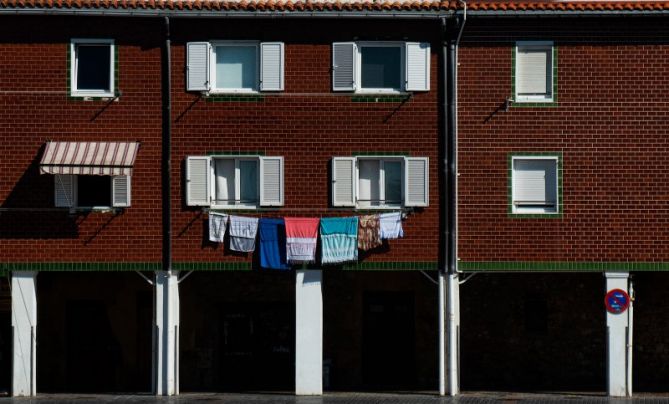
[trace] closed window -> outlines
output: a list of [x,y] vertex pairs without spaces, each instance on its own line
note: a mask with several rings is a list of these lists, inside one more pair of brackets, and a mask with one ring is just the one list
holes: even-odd
[[58,174],[54,176],[54,186],[55,206],[58,207],[102,209],[114,207],[130,207],[130,176],[82,175],[70,175]]
[[512,207],[513,213],[559,213],[558,198],[558,156],[552,156],[548,157],[540,156],[512,156]]
[[217,93],[254,93],[260,91],[282,91],[284,87],[284,44],[280,42],[234,41],[214,41],[212,42],[188,42],[187,47],[187,73],[186,78],[188,91],[193,91]]
[[253,209],[263,206],[283,206],[283,158],[276,156],[240,156],[236,157],[222,156],[192,156],[187,158],[186,169],[186,198],[188,206],[207,206],[220,209]]
[[397,93],[407,91],[428,91],[430,76],[430,44],[417,42],[333,42],[332,69],[333,91],[348,91],[358,93]]
[[73,39],[70,46],[71,70],[71,95],[76,96],[89,96],[110,97],[114,96],[114,44],[112,40],[103,40]]
[[428,206],[429,200],[428,194],[429,182],[428,158],[423,157],[334,157],[332,164],[332,202],[333,206],[348,206],[363,209],[388,209],[415,206]]
[[552,42],[517,42],[515,51],[516,53],[515,76],[515,102],[552,102],[554,97],[553,74],[554,65],[553,56],[553,46]]

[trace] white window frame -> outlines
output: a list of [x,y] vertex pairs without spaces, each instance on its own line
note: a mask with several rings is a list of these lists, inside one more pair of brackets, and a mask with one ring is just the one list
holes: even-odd
[[[219,40],[217,41],[209,41],[210,45],[210,56],[209,60],[210,66],[209,72],[210,80],[210,94],[228,94],[232,93],[249,94],[260,94],[260,41],[229,41]],[[255,61],[256,65],[256,73],[254,89],[230,88],[217,88],[216,77],[216,46],[227,46],[231,47],[236,46],[255,46],[255,51],[256,57]]]
[[[365,210],[389,210],[402,208],[405,204],[406,195],[405,194],[405,166],[406,164],[404,156],[356,156],[355,173],[355,180],[356,194],[355,199],[356,209]],[[359,197],[360,193],[360,162],[365,160],[370,161],[379,161],[379,197],[380,203],[378,206],[368,205],[361,205]],[[385,203],[385,175],[384,162],[401,162],[401,203],[389,205]],[[367,203],[371,201],[363,201]]]
[[[103,97],[107,98],[115,96],[115,44],[113,39],[92,39],[72,38],[70,42],[70,85],[71,83],[70,95],[78,97]],[[110,75],[109,79],[110,87],[109,91],[93,90],[79,90],[77,86],[77,81],[78,59],[76,49],[78,44],[89,45],[110,45]]]
[[[541,214],[552,215],[561,213],[559,188],[560,176],[559,178],[560,172],[559,155],[553,155],[543,156],[537,155],[513,155],[511,161],[511,172],[512,174],[511,193],[512,213],[517,214]],[[530,206],[518,206],[516,202],[515,193],[516,176],[515,163],[516,160],[534,160],[553,161],[555,165],[555,193],[556,197],[555,206],[553,207],[549,205],[543,206],[534,205]]]
[[[107,175],[103,177],[109,177],[110,181],[110,197],[108,205],[84,206],[79,206],[79,178],[82,174],[68,174],[72,176],[72,197],[70,209],[89,210],[109,210],[123,208],[129,206],[114,206],[114,191],[113,189],[115,176],[111,175]],[[57,174],[54,178],[54,187],[62,186],[59,182]],[[130,201],[131,189],[131,183],[129,180],[128,185],[128,201]]]
[[[555,66],[554,49],[554,45],[553,41],[517,41],[514,46],[515,58],[515,64],[514,68],[515,74],[515,86],[514,102],[523,103],[529,103],[544,102],[549,103],[554,101],[555,88],[554,83],[554,70]],[[535,95],[531,96],[518,94],[519,84],[518,64],[519,60],[518,52],[521,47],[531,47],[544,48],[549,51],[550,61],[550,68],[547,69],[550,75],[548,82],[550,90],[550,94],[544,95]]]
[[[210,181],[211,209],[244,210],[259,209],[261,196],[260,193],[261,172],[261,156],[255,155],[232,156],[224,155],[212,155],[210,158]],[[235,164],[235,195],[236,197],[240,196],[241,187],[240,178],[241,180],[240,174],[241,170],[240,165],[240,161],[252,161],[256,162],[257,174],[257,182],[256,184],[258,199],[255,204],[219,204],[215,198],[216,194],[216,160],[234,160]]]
[[[406,74],[406,41],[392,41],[394,42],[382,41],[378,42],[372,41],[364,41],[362,42],[356,42],[356,50],[355,67],[356,83],[359,83],[354,92],[362,94],[401,94],[405,92],[406,84],[405,80]],[[400,89],[378,88],[362,88],[362,77],[361,73],[362,69],[362,47],[396,47],[400,49]]]

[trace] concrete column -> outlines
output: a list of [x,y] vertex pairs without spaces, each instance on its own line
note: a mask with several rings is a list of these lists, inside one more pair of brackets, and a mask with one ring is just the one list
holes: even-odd
[[[631,394],[631,386],[628,386],[628,380],[627,376],[632,364],[628,362],[627,351],[628,337],[629,315],[628,311],[618,314],[612,314],[606,310],[607,328],[607,392],[609,396],[618,397],[624,397]],[[629,273],[611,272],[605,272],[607,292],[613,289],[620,289],[629,293],[628,286]]]
[[37,271],[12,271],[11,289],[13,340],[13,347],[12,396],[36,396],[36,334],[37,318],[36,281]]
[[322,395],[323,391],[322,378],[323,356],[323,311],[322,288],[322,270],[296,270],[296,322],[295,377],[296,395]]
[[178,271],[156,271],[155,289],[154,326],[154,341],[153,346],[154,350],[153,363],[153,390],[155,394],[169,396],[179,394],[179,365],[178,361],[179,355],[179,308]]
[[448,275],[447,288],[446,317],[447,327],[447,365],[448,391],[450,396],[455,396],[459,394],[460,358],[459,342],[460,312],[459,287],[459,278],[457,273]]

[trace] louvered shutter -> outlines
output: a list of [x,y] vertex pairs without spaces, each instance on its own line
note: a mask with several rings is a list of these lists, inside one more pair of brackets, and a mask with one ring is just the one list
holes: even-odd
[[188,206],[210,206],[210,158],[205,156],[188,156],[186,163],[186,202]]
[[260,44],[260,91],[284,91],[284,44],[280,42],[265,42]]
[[74,198],[74,187],[75,175],[69,175],[55,174],[54,177],[54,203],[55,207],[75,207]]
[[404,205],[408,207],[425,207],[429,205],[429,159],[425,157],[407,157],[405,160],[405,198]]
[[407,91],[429,91],[430,71],[430,44],[428,43],[406,42],[406,67],[405,71],[406,77],[406,81],[405,85]]
[[514,162],[513,185],[513,202],[517,205],[554,205],[556,202],[556,164],[555,160],[515,159]]
[[356,178],[355,174],[356,166],[356,159],[353,157],[334,157],[332,161],[332,206],[355,206],[355,192],[356,188],[355,184]]
[[351,42],[342,42],[338,43],[333,43],[332,54],[332,71],[333,91],[355,91],[356,87],[356,82],[355,78],[356,74],[356,58],[357,48],[355,43]]
[[206,42],[189,42],[187,45],[187,64],[186,69],[187,91],[209,91],[210,87],[209,70],[209,61],[210,45]]
[[552,47],[544,45],[518,45],[517,49],[516,72],[516,91],[519,96],[538,96],[551,97],[551,86],[552,75],[551,71],[552,63]]
[[112,207],[129,207],[131,204],[131,176],[112,176]]
[[284,204],[283,167],[283,157],[260,157],[260,206],[281,206]]

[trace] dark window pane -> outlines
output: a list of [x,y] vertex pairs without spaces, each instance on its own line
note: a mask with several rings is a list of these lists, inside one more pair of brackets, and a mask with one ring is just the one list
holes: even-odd
[[380,88],[395,89],[399,90],[401,87],[401,49],[398,47],[361,47],[361,74],[362,88]]
[[111,206],[111,176],[79,175],[77,181],[78,200],[77,205],[83,207],[106,206]]
[[110,51],[110,45],[77,45],[76,51],[78,60],[77,71],[77,90],[99,90],[110,91],[110,64],[111,60]]

